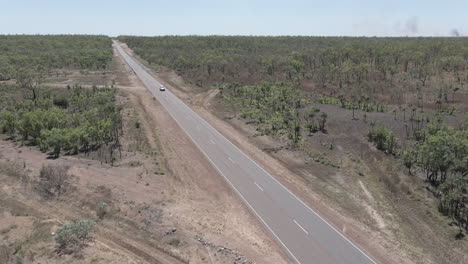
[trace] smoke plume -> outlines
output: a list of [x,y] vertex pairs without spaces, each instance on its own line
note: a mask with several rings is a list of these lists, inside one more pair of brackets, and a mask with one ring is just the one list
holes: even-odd
[[456,29],[452,29],[450,32],[450,36],[455,37],[459,37],[460,35],[459,31]]
[[410,18],[406,21],[405,26],[406,31],[412,34],[417,34],[419,30],[418,19],[419,18],[415,17],[416,16]]

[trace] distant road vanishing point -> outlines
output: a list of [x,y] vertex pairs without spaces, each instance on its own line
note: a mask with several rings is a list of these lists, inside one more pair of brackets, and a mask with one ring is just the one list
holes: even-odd
[[293,260],[298,263],[339,264],[337,263],[356,264],[377,263],[320,216],[254,161],[245,154],[190,108],[167,89],[166,91],[159,91],[160,83],[146,71],[144,67],[124,51],[118,42],[114,41],[116,48],[125,61],[133,70],[153,95],[191,139],[194,143],[230,185],[255,215],[265,226]]

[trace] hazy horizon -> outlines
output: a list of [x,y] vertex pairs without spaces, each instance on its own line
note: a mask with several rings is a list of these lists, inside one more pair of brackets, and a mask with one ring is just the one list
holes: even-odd
[[355,1],[349,0],[309,1],[304,0],[278,1],[268,1],[264,0],[254,1],[241,0],[234,2],[223,2],[211,0],[191,1],[173,1],[169,3],[159,0],[151,1],[143,0],[130,2],[121,0],[111,1],[93,1],[67,2],[55,0],[36,1],[18,0],[0,0],[3,11],[0,20],[0,34],[80,34],[117,36],[122,35],[154,36],[179,35],[284,36],[338,36],[361,37],[431,37],[466,36],[468,32],[468,21],[465,14],[468,9],[468,1],[454,0],[449,4],[431,0],[427,1],[416,0],[409,3],[401,0],[375,2],[368,0]]
[[120,36],[143,37],[166,37],[164,36],[187,37],[191,36],[200,37],[218,36],[227,37],[315,37],[319,38],[321,37],[332,38],[336,37],[337,38],[468,38],[468,36],[411,36],[346,36],[330,35],[326,36],[316,35],[248,35],[210,34],[205,35],[199,34],[189,34],[185,35],[181,34],[177,35],[176,34],[158,35],[136,35],[132,34],[112,35],[105,34],[71,33],[38,33],[34,34],[24,33],[9,33],[5,34],[0,32],[0,35],[7,36],[45,36],[54,36],[67,35],[71,36],[75,35],[88,36],[106,36],[112,38],[116,38]]

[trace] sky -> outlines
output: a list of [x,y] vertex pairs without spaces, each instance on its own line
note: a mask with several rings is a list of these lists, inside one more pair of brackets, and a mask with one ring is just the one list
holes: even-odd
[[215,0],[93,0],[0,0],[0,34],[102,34],[111,36],[126,35],[143,35],[147,36],[170,35],[291,35],[338,36],[468,36],[468,0],[300,0],[235,0],[229,1]]

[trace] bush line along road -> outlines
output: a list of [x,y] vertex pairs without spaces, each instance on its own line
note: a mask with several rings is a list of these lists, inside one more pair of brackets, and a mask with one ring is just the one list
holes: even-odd
[[179,99],[169,91],[159,92],[160,83],[153,77],[135,60],[125,53],[120,45],[114,41],[115,46],[123,58],[154,96],[168,112],[204,154],[206,157],[274,236],[292,258],[298,263],[375,263],[371,258],[316,213],[301,200],[280,183],[234,145]]

